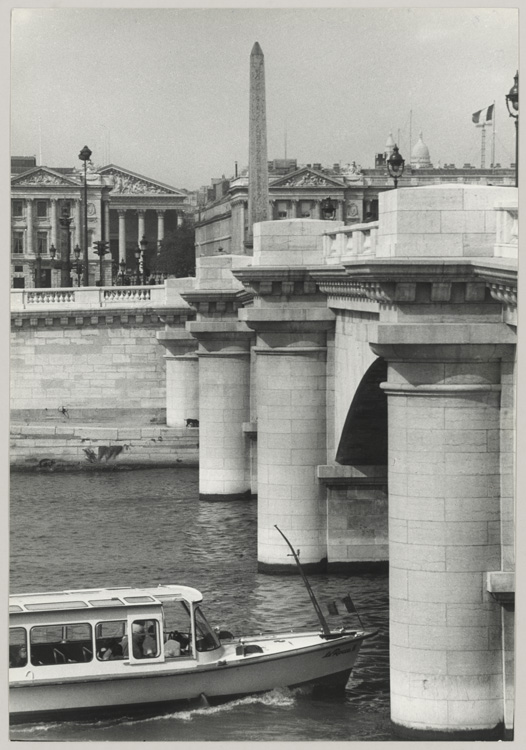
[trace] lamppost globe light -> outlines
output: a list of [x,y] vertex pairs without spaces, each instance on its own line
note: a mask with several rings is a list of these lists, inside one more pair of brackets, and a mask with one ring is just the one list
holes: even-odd
[[515,142],[516,149],[515,158],[515,186],[518,187],[518,128],[519,106],[518,75],[518,70],[514,77],[514,84],[506,96],[506,104],[509,114],[509,116],[513,118],[515,122],[516,137]]
[[88,247],[88,222],[87,199],[87,164],[93,152],[85,145],[79,154],[79,159],[84,162],[84,226],[83,249],[83,282],[86,287],[89,283]]
[[54,260],[56,256],[56,252],[57,252],[55,247],[54,244],[51,244],[49,251],[51,259]]
[[80,151],[79,155],[79,159],[85,162],[89,161],[92,154],[92,151],[86,146],[85,145],[81,151]]
[[73,250],[75,258],[78,261],[80,259],[81,253],[81,249],[79,245],[77,244]]
[[147,242],[146,238],[144,234],[140,242],[140,247],[142,251],[145,251],[148,245],[148,240]]
[[395,144],[391,156],[387,160],[387,164],[388,174],[394,179],[394,187],[397,188],[398,179],[403,175],[405,165],[405,161],[399,152],[399,147]]
[[141,255],[141,248],[139,247],[137,247],[134,252],[135,257],[138,261]]

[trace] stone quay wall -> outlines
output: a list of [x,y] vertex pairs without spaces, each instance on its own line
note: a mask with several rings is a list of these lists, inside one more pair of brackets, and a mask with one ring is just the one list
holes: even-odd
[[[193,287],[194,279],[173,279],[158,287],[90,288],[13,292],[11,313],[11,463],[16,466],[48,468],[58,462],[93,468],[107,468],[118,465],[176,465],[182,463],[197,464],[198,429],[189,430],[183,422],[163,428],[167,421],[167,352],[159,338],[183,331],[187,319],[193,317],[192,309],[180,298],[179,291]],[[168,380],[169,387],[178,387],[172,374]]]

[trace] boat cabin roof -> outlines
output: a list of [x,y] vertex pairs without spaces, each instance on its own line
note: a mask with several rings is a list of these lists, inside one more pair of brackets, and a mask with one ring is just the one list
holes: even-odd
[[87,589],[15,594],[9,596],[9,613],[16,613],[46,611],[73,610],[96,608],[102,608],[120,606],[146,606],[159,605],[166,601],[173,601],[184,600],[191,603],[202,601],[202,594],[197,590],[191,587],[169,584],[160,584],[156,587],[141,588],[127,587],[116,587]]

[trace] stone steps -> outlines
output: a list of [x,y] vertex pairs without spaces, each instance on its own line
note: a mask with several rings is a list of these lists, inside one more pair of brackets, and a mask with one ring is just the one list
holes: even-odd
[[21,470],[64,470],[72,468],[78,470],[100,470],[124,468],[138,468],[194,466],[198,466],[198,428],[170,428],[165,425],[151,426],[117,426],[111,427],[89,424],[30,424],[15,424],[11,425],[10,456],[11,468]]

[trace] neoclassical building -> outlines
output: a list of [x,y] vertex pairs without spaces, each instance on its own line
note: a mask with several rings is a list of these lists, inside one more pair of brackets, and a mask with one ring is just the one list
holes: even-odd
[[[268,162],[270,220],[285,220],[305,218],[323,219],[323,202],[330,198],[335,210],[333,219],[351,225],[378,219],[378,200],[381,193],[393,188],[393,181],[387,172],[386,162],[396,144],[390,133],[383,150],[375,155],[375,168],[363,168],[355,162],[324,167],[320,162],[298,166],[296,159],[277,159]],[[207,192],[205,205],[199,209],[196,226],[196,257],[221,254],[252,255],[252,250],[248,233],[248,169],[230,179],[214,179]],[[429,149],[421,132],[406,161],[404,174],[399,181],[399,187],[419,186],[456,182],[467,184],[514,186],[514,169],[499,166],[478,169],[466,163],[460,169],[454,165],[432,166]]]
[[[11,184],[11,286],[19,288],[36,286],[38,269],[40,263],[40,287],[50,287],[77,284],[79,266],[75,261],[75,246],[82,246],[84,214],[84,174],[82,169],[38,166],[34,157],[13,157]],[[87,210],[89,285],[100,283],[100,263],[93,244],[101,240],[109,243],[110,254],[105,256],[103,264],[103,282],[110,285],[122,261],[132,274],[136,269],[135,251],[143,238],[147,240],[146,255],[154,253],[160,241],[181,222],[184,214],[194,214],[195,194],[165,184],[113,164],[98,168],[89,165],[87,171]],[[66,217],[70,218],[68,235]]]

